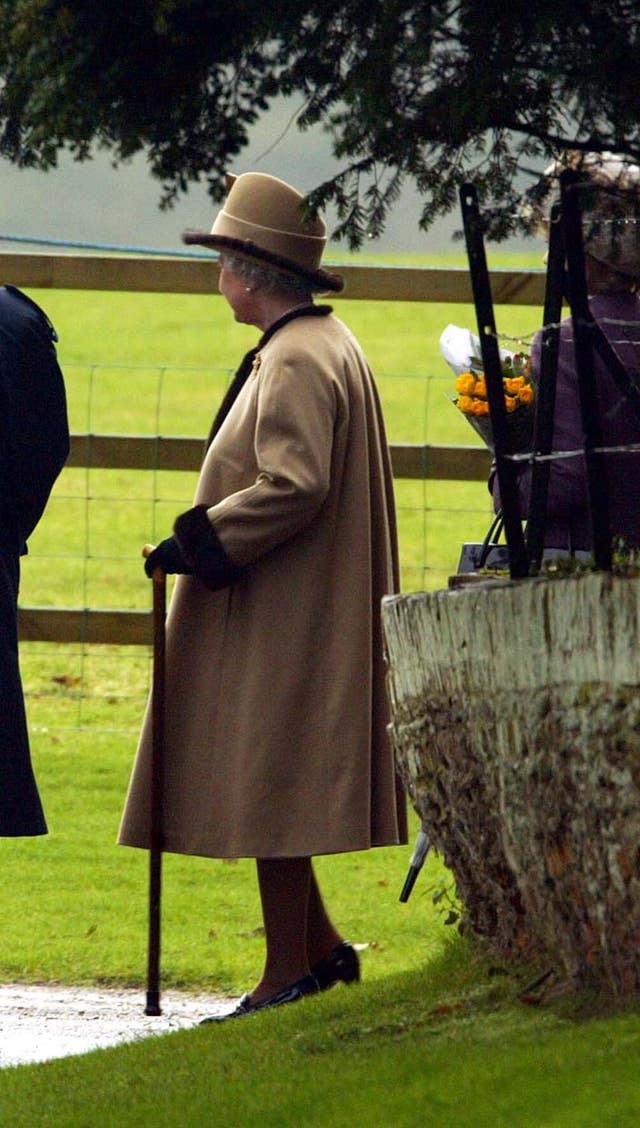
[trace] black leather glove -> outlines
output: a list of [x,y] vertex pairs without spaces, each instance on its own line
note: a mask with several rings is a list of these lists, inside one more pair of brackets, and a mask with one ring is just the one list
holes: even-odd
[[186,561],[191,565],[193,573],[211,590],[215,591],[231,585],[243,575],[245,568],[235,564],[226,553],[211,523],[206,516],[207,506],[199,505],[180,515],[176,520],[174,526],[175,538]]
[[175,537],[171,536],[159,543],[145,560],[144,567],[147,576],[151,578],[155,569],[159,568],[167,574],[192,574],[192,569],[186,560]]

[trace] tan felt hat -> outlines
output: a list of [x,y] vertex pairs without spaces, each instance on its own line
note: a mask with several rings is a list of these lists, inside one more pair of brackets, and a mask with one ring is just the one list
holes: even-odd
[[343,279],[319,267],[327,239],[326,225],[319,216],[311,217],[304,212],[304,195],[283,181],[264,173],[248,172],[235,177],[227,176],[228,194],[224,205],[217,215],[210,233],[187,230],[182,236],[184,243],[201,245],[221,251],[226,251],[267,264],[282,272],[307,281],[312,290],[340,292],[343,288]]

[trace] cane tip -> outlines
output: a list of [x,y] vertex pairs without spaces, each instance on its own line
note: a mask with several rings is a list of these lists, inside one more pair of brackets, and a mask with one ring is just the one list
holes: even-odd
[[148,558],[154,550],[155,546],[151,544],[145,544],[142,550],[142,555],[144,558]]

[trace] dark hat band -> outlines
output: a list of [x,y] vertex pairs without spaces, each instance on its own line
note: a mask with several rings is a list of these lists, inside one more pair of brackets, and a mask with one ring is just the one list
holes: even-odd
[[187,230],[182,235],[183,242],[188,245],[200,245],[219,251],[226,251],[267,264],[282,272],[295,276],[309,283],[311,289],[321,292],[331,291],[337,293],[342,291],[344,287],[343,278],[322,269],[310,270],[285,257],[264,249],[252,242],[209,233]]

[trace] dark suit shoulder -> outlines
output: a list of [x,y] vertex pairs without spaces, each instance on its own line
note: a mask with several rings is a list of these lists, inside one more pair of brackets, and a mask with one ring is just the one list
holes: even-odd
[[8,284],[0,287],[0,330],[15,334],[19,334],[21,327],[26,331],[40,330],[50,341],[58,342],[58,338],[55,328],[42,308],[31,298],[15,286]]

